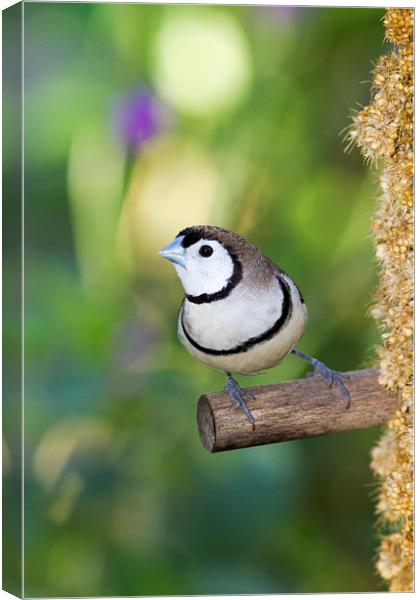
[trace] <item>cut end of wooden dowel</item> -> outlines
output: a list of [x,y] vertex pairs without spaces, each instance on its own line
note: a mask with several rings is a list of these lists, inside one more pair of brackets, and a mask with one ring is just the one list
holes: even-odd
[[213,452],[215,447],[216,433],[214,414],[210,403],[206,395],[203,395],[199,398],[197,410],[197,422],[200,439],[203,446],[208,452]]

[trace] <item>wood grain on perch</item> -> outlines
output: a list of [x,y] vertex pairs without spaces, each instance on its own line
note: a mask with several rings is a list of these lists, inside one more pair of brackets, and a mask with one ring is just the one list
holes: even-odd
[[344,398],[336,387],[331,387],[319,376],[276,384],[249,388],[255,399],[248,404],[255,420],[255,431],[241,410],[236,409],[227,393],[223,392],[205,394],[199,398],[197,410],[197,419],[200,438],[204,448],[211,452],[216,452],[298,439],[382,425],[388,422],[398,407],[397,396],[386,391],[378,382],[379,369],[366,369],[344,373],[345,383],[351,395],[352,401],[350,409],[346,409]]

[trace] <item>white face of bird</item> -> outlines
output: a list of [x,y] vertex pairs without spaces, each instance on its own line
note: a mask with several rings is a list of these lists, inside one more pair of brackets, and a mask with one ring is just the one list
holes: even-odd
[[159,254],[172,262],[183,285],[186,294],[193,296],[199,296],[203,294],[214,294],[220,292],[228,284],[234,273],[235,266],[234,261],[228,250],[218,241],[202,239],[187,246],[183,245],[185,236],[179,236],[170,244],[163,249]]

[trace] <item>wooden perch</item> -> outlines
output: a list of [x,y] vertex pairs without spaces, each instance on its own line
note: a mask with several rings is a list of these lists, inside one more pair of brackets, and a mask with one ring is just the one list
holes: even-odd
[[379,369],[367,369],[344,373],[344,382],[351,395],[351,407],[347,410],[343,396],[335,386],[331,387],[319,376],[276,384],[249,388],[255,399],[247,402],[255,420],[255,431],[244,413],[234,405],[226,392],[204,394],[199,398],[197,410],[197,419],[200,438],[205,449],[212,453],[216,452],[304,438],[383,425],[393,416],[398,406],[397,396],[386,391],[378,382]]

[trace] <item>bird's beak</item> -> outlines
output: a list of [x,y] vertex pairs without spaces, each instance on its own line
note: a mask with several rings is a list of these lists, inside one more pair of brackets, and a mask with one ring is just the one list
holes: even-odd
[[159,252],[159,255],[167,259],[172,262],[185,268],[185,250],[182,245],[183,236],[177,238],[167,246]]

